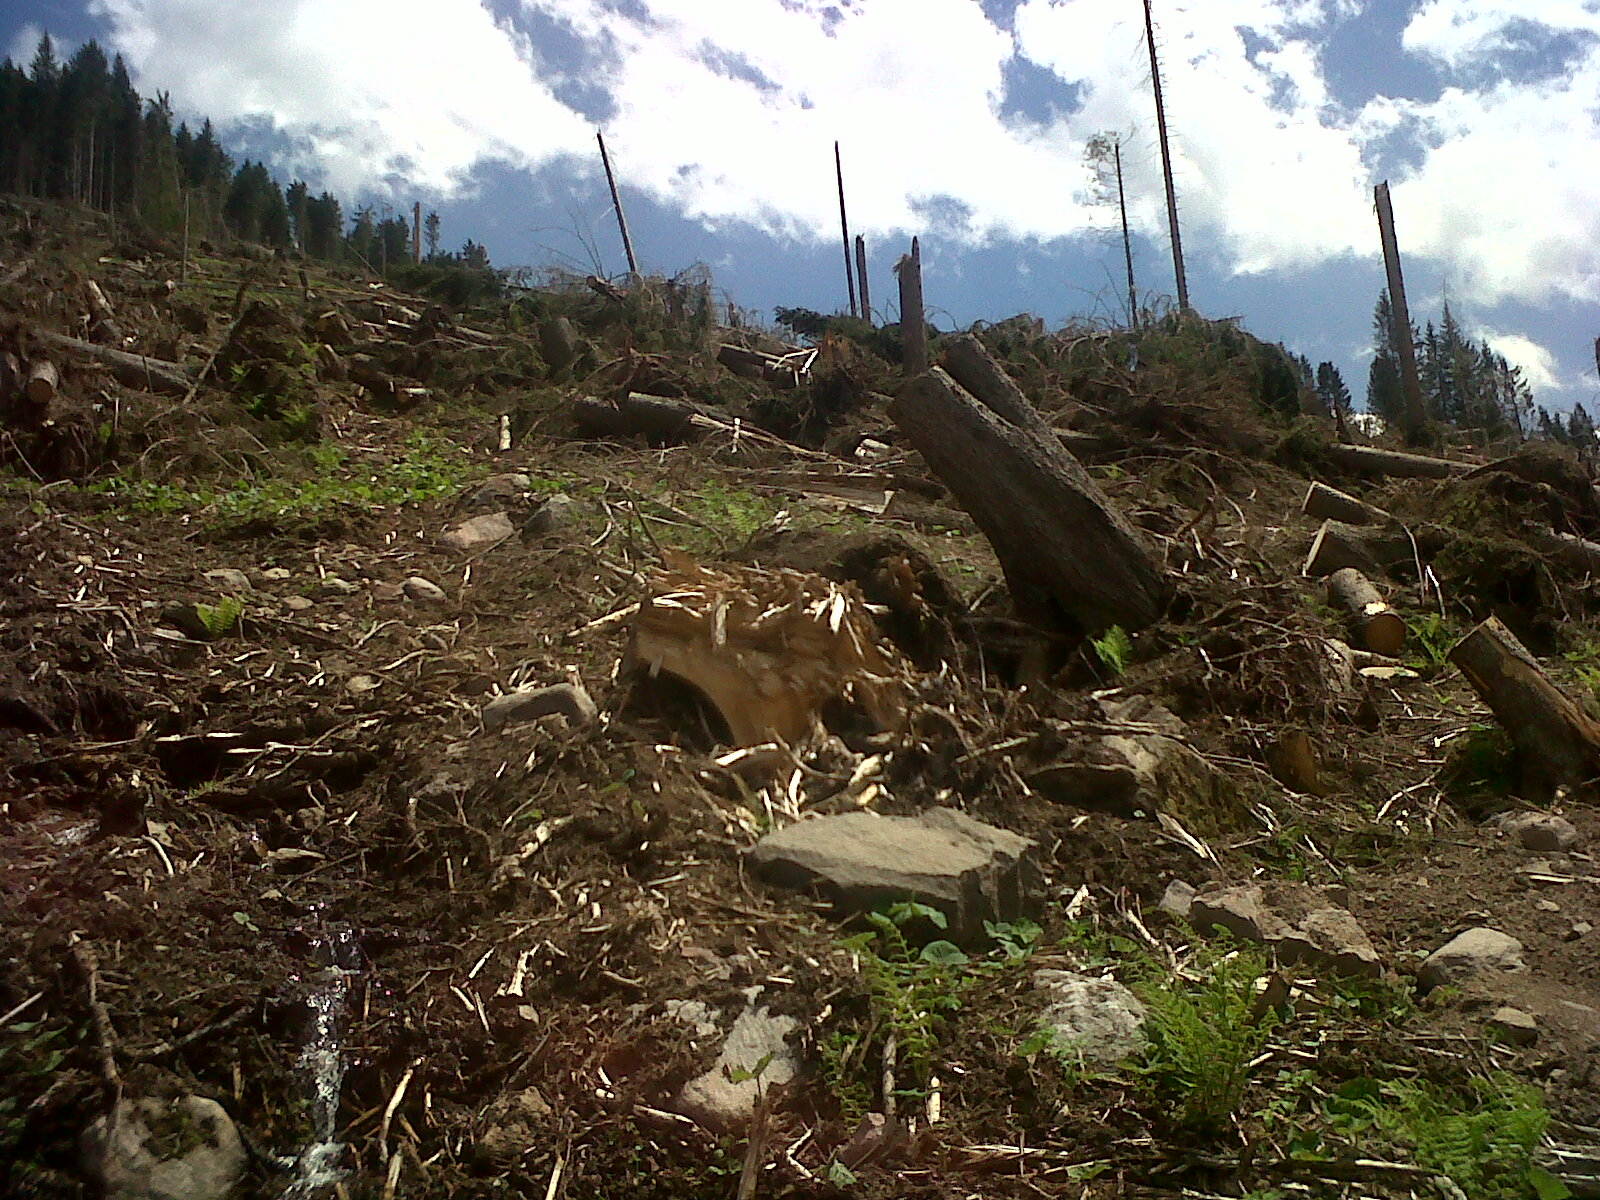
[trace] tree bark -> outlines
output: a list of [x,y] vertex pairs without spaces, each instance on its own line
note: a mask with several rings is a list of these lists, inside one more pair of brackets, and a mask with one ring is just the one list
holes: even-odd
[[1330,603],[1344,612],[1353,635],[1369,650],[1387,656],[1396,655],[1404,645],[1407,634],[1406,623],[1386,602],[1369,580],[1352,566],[1334,572],[1328,579],[1327,590]]
[[1552,682],[1541,666],[1503,623],[1493,616],[1472,630],[1449,652],[1448,659],[1460,669],[1512,739],[1517,751],[1525,787],[1545,792],[1587,784],[1600,775],[1600,724]]
[[1319,519],[1331,519],[1353,525],[1384,525],[1392,523],[1394,518],[1389,513],[1354,496],[1319,482],[1312,482],[1301,505],[1303,514]]
[[569,410],[580,430],[590,435],[611,437],[644,436],[653,444],[679,444],[701,440],[709,430],[696,424],[696,418],[702,415],[695,406],[682,401],[639,393],[629,393],[624,399],[613,402],[582,396],[572,397]]
[[131,388],[181,396],[187,395],[195,381],[188,369],[180,364],[154,359],[45,330],[37,330],[39,340],[67,349],[105,365],[118,381]]
[[918,240],[914,236],[910,255],[902,256],[895,268],[898,279],[900,304],[900,326],[903,349],[903,367],[908,374],[916,374],[926,370],[928,365],[926,329],[922,287],[920,249]]
[[86,280],[85,288],[92,317],[92,330],[97,340],[106,344],[121,347],[123,340],[123,333],[112,308],[103,291],[94,279]]
[[[1023,397],[1014,423],[976,399],[939,368],[913,378],[889,407],[889,414],[982,530],[1000,558],[1019,614],[1039,624],[1093,634],[1117,624],[1131,631],[1157,620],[1170,594],[1160,566],[1145,541],[1115,508]],[[1022,394],[1003,391],[1000,407],[1013,407]]]
[[1347,444],[1335,444],[1327,449],[1328,458],[1347,470],[1387,476],[1443,479],[1466,474],[1475,469],[1472,464],[1398,451]]
[[1378,574],[1412,562],[1414,557],[1410,539],[1403,531],[1382,533],[1325,519],[1316,535],[1303,566],[1303,575],[1314,578],[1330,575],[1344,568],[1354,568],[1366,574]]

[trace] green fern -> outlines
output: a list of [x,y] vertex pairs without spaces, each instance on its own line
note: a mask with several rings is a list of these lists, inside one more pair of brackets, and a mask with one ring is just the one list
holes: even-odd
[[220,599],[216,605],[196,604],[195,609],[196,614],[211,638],[219,638],[233,631],[237,626],[244,611],[244,604],[238,597],[226,596]]
[[1127,632],[1119,625],[1112,625],[1102,635],[1090,639],[1090,643],[1100,661],[1112,675],[1119,675],[1125,671],[1131,660],[1133,648],[1131,639]]

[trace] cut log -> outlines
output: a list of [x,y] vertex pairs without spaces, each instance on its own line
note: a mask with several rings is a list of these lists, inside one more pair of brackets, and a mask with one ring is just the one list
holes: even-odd
[[39,409],[47,408],[59,388],[59,373],[54,363],[47,359],[36,359],[30,363],[25,390],[26,397],[30,404]]
[[114,311],[99,284],[94,279],[86,280],[85,289],[92,318],[91,329],[97,341],[119,347],[123,344],[123,332],[115,317]]
[[1471,464],[1405,452],[1342,443],[1329,446],[1326,454],[1333,462],[1347,470],[1385,476],[1442,479],[1469,473],[1476,468]]
[[1354,568],[1363,573],[1376,575],[1414,562],[1414,553],[1410,539],[1403,530],[1380,533],[1361,527],[1347,525],[1326,519],[1316,534],[1303,566],[1303,575],[1314,578],[1326,576],[1344,568]]
[[1395,656],[1404,645],[1407,634],[1406,623],[1387,603],[1368,579],[1352,566],[1331,573],[1327,586],[1328,601],[1345,614],[1352,633],[1369,650],[1385,656]]
[[758,378],[784,389],[796,388],[809,377],[810,368],[818,353],[816,349],[801,349],[779,356],[730,344],[723,344],[718,351],[718,361],[735,373],[748,378]]
[[936,368],[911,380],[888,408],[891,417],[979,526],[999,556],[1019,615],[1041,625],[1094,634],[1116,624],[1133,631],[1157,620],[1169,597],[1169,585],[1151,548],[1025,400],[1015,423],[975,399],[943,370]]
[[1319,482],[1312,482],[1302,503],[1302,513],[1317,519],[1331,519],[1353,525],[1385,525],[1393,522],[1393,518],[1389,513],[1354,496]]
[[1467,634],[1448,654],[1448,659],[1460,669],[1512,739],[1517,751],[1524,787],[1543,794],[1591,783],[1600,775],[1600,724],[1552,682],[1539,663],[1502,622],[1492,616]]
[[629,393],[623,400],[608,401],[582,396],[574,396],[570,402],[570,411],[580,431],[589,436],[624,437],[643,436],[654,445],[680,444],[702,440],[709,430],[695,421],[702,413],[697,406],[684,401],[638,393]]
[[164,394],[187,396],[195,381],[189,370],[180,364],[154,359],[45,330],[37,330],[37,338],[98,362],[107,368],[118,381],[131,388]]

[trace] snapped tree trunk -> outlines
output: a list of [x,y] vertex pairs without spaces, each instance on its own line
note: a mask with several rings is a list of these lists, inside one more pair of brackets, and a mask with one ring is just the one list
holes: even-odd
[[1411,453],[1349,444],[1335,444],[1327,448],[1327,456],[1331,461],[1349,471],[1369,473],[1384,476],[1444,479],[1469,473],[1476,468],[1471,464]]
[[1512,739],[1517,751],[1524,787],[1542,794],[1562,787],[1573,788],[1594,781],[1600,774],[1600,724],[1554,684],[1534,657],[1501,621],[1493,616],[1472,630],[1449,652],[1448,659],[1460,669]]
[[991,363],[1008,386],[995,389],[995,404],[982,403],[937,367],[913,379],[889,406],[889,414],[984,533],[1000,558],[1018,613],[1039,624],[1094,634],[1116,624],[1132,631],[1158,619],[1170,593],[1159,563],[1142,537],[1117,510],[1010,381]]

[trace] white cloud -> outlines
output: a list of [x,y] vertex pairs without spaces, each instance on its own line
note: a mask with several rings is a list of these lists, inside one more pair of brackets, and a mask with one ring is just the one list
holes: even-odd
[[1429,55],[1454,68],[1510,47],[1512,30],[1534,26],[1557,32],[1600,33],[1600,12],[1590,0],[1429,0],[1413,15],[1403,35],[1403,46],[1412,52]]
[[1564,391],[1578,386],[1578,381],[1564,379],[1561,375],[1557,358],[1549,349],[1524,335],[1516,333],[1502,333],[1486,327],[1479,327],[1472,336],[1488,345],[1515,367],[1520,369],[1524,379],[1536,393],[1551,391]]
[[306,171],[342,193],[382,186],[389,177],[401,176],[414,186],[446,195],[462,186],[474,165],[491,156],[531,167],[591,144],[592,132],[535,78],[521,47],[476,0],[286,0],[275,3],[216,3],[212,0],[91,0],[91,11],[111,23],[111,44],[124,54],[142,91],[169,90],[180,110],[205,114],[222,123],[265,120],[298,141],[300,161],[286,165]]

